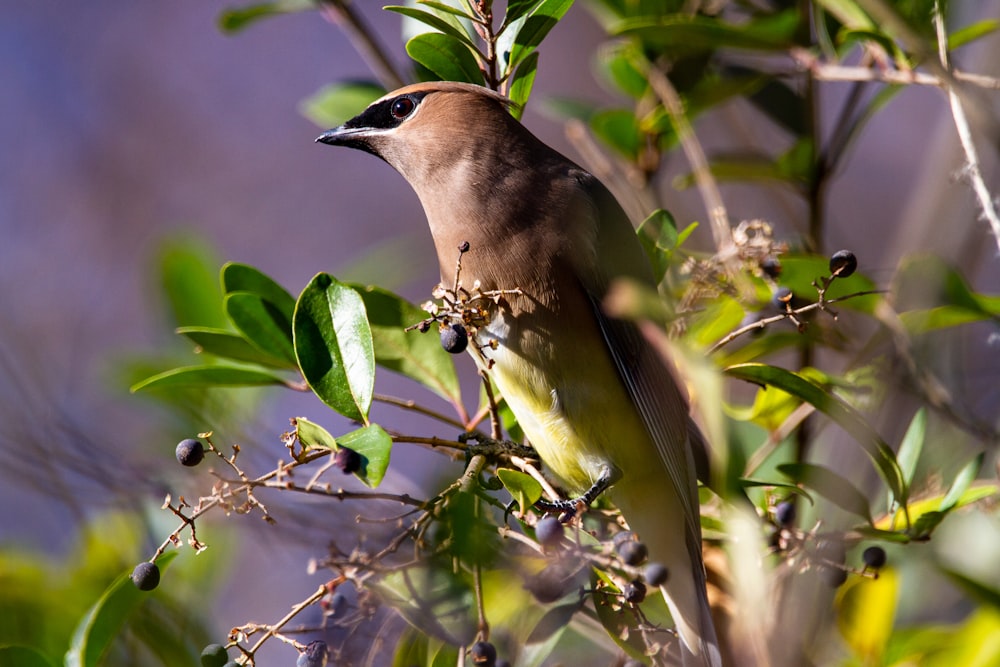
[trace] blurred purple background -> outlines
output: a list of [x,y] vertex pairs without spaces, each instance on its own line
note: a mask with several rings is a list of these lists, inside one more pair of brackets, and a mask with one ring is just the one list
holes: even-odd
[[[187,230],[208,239],[221,258],[257,265],[295,293],[319,270],[341,275],[371,251],[379,251],[385,275],[358,274],[420,301],[437,280],[433,249],[416,199],[400,176],[371,156],[313,144],[318,129],[297,113],[298,102],[328,82],[370,76],[367,68],[337,29],[312,12],[263,21],[234,36],[222,35],[215,24],[223,3],[188,0],[145,2],[34,0],[0,6],[0,349],[0,506],[5,507],[0,540],[64,552],[82,518],[119,498],[101,483],[112,478],[120,490],[134,479],[133,495],[158,505],[160,468],[172,467],[174,439],[151,440],[149,405],[109,382],[117,356],[154,350],[170,339],[152,266],[161,240]],[[901,94],[867,129],[843,174],[829,190],[826,249],[852,248],[871,277],[888,281],[899,256],[929,250],[959,264],[976,289],[997,293],[1000,289],[997,245],[978,215],[968,186],[957,174],[962,162],[944,97],[935,89],[911,89]],[[577,6],[543,47],[536,96],[567,95],[598,101],[614,99],[593,77],[589,54],[603,34],[582,6]],[[949,387],[980,416],[993,420],[1000,390],[1000,347],[986,345],[987,330],[977,327],[963,344],[948,350]],[[725,186],[731,218],[771,219],[784,235],[801,229],[804,207],[787,192],[755,186]],[[777,133],[762,127],[747,104],[734,104],[699,125],[708,150],[773,145]],[[297,409],[326,418],[317,402],[306,397],[283,397],[260,415],[252,439],[279,455],[277,438]],[[303,570],[301,552],[288,553],[276,539],[261,553],[248,554],[248,572],[265,561],[284,571],[286,584],[308,593],[316,582],[294,583]],[[971,71],[1000,77],[1000,39],[994,36],[958,53],[959,65]],[[403,451],[390,479],[393,488],[418,493],[427,456]],[[403,64],[398,17],[381,12],[376,3],[357,3]],[[540,114],[534,102],[525,117],[526,125],[571,157],[578,158],[559,124]],[[667,194],[679,224],[706,219],[695,192]],[[956,3],[955,25],[1000,13],[1000,2]],[[979,137],[987,182],[998,193],[997,137]],[[847,86],[831,83],[822,89],[836,110]],[[279,610],[299,598],[258,590]],[[686,167],[677,155],[663,183]],[[100,461],[71,461],[79,453],[110,457]],[[701,227],[695,243],[708,247],[707,228]],[[413,387],[381,379],[379,389]],[[982,110],[997,117],[997,95]],[[241,618],[222,616],[225,627]]]

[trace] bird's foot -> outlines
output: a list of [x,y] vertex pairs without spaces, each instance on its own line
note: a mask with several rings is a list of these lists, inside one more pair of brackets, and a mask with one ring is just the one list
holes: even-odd
[[536,508],[546,513],[558,513],[560,520],[565,523],[572,519],[579,512],[587,508],[605,491],[616,481],[617,477],[610,468],[605,468],[590,488],[582,495],[573,499],[552,501],[540,499],[535,504]]

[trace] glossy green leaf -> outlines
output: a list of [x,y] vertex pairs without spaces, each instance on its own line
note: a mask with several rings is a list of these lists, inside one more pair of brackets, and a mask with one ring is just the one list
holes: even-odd
[[[928,535],[940,522],[947,514],[940,511],[945,494],[939,494],[909,502],[908,507],[909,514],[914,526],[910,533],[915,539]],[[951,511],[1000,494],[1000,484],[983,481],[976,481],[971,484],[952,507]],[[901,510],[893,514],[889,514],[878,519],[875,525],[877,529],[885,531],[894,529],[901,525],[903,520]]]
[[192,388],[277,385],[287,386],[288,381],[280,376],[261,370],[219,365],[207,365],[203,366],[189,366],[168,370],[141,381],[130,387],[130,392],[184,388]]
[[409,40],[406,45],[406,51],[412,59],[432,72],[442,80],[463,82],[484,85],[483,75],[478,62],[470,49],[461,41],[449,35],[441,33],[424,33]]
[[179,327],[176,332],[192,341],[199,348],[197,352],[239,361],[280,368],[298,368],[294,363],[264,353],[241,336],[226,330],[206,327]]
[[873,523],[870,507],[867,498],[842,476],[822,466],[806,463],[786,463],[777,466],[777,470],[791,479],[806,486],[845,510],[866,519],[869,523]]
[[507,59],[508,67],[512,69],[518,65],[534,51],[565,14],[573,4],[573,0],[542,0],[530,13],[520,18],[510,26],[513,31],[513,40]]
[[530,96],[534,83],[538,65],[539,56],[537,52],[529,55],[518,67],[510,81],[509,97],[516,104],[511,110],[514,117],[520,119]]
[[320,399],[344,416],[366,424],[373,395],[375,364],[372,335],[362,297],[352,288],[323,272],[314,277],[300,295],[293,318],[294,346],[299,365],[307,382]]
[[[132,583],[129,573],[123,573],[110,585],[84,616],[76,627],[65,660],[65,667],[97,667],[111,643],[118,638],[121,628],[126,620],[149,593],[140,590]],[[179,552],[171,551],[160,556],[156,563],[162,574]]]
[[257,294],[246,292],[230,292],[225,296],[224,305],[227,315],[236,327],[250,343],[264,354],[285,360],[294,366],[296,360],[292,338],[291,321],[291,313],[286,313],[279,309],[270,301],[264,299]]
[[433,0],[417,0],[417,4],[429,7],[439,12],[450,14],[458,17],[462,19],[471,21],[476,18],[460,7],[451,5],[445,2],[441,2]]
[[52,663],[42,654],[33,648],[22,646],[11,645],[7,646],[0,646],[0,667],[54,667]]
[[456,19],[454,22],[438,15],[415,7],[405,6],[390,6],[383,7],[386,11],[394,12],[429,26],[439,33],[447,35],[470,48],[475,49],[475,45],[468,34]]
[[383,86],[373,82],[359,81],[355,82],[343,82],[326,85],[302,101],[299,106],[300,113],[320,128],[337,127],[361,112],[371,103],[385,95],[387,91]]
[[729,23],[721,19],[699,15],[689,16],[677,13],[627,19],[612,27],[612,35],[637,37],[650,44],[674,54],[690,54],[723,48],[765,51],[782,51],[792,46],[801,21],[798,10],[786,10],[741,24]]
[[415,380],[454,405],[460,404],[462,399],[453,356],[441,347],[435,328],[425,334],[416,330],[404,331],[427,317],[427,313],[393,293],[377,287],[353,285],[363,299],[371,329],[376,362],[383,367]]
[[530,12],[541,0],[508,0],[506,11],[500,31],[505,30],[507,26],[521,18]]
[[224,32],[235,33],[262,19],[273,16],[310,10],[316,8],[317,4],[316,0],[276,0],[273,1],[226,9],[220,15],[218,21],[219,28]]
[[391,437],[379,425],[373,424],[345,434],[336,439],[337,446],[346,447],[357,452],[361,455],[362,466],[355,475],[366,485],[373,488],[378,486],[381,482],[389,465],[393,442]]
[[905,502],[907,489],[893,452],[867,422],[862,415],[844,401],[799,375],[778,367],[756,363],[748,363],[728,367],[724,372],[727,376],[763,385],[776,387],[809,403],[832,419],[853,437],[869,455],[886,484],[895,497]]
[[542,496],[542,487],[534,478],[527,474],[510,468],[498,468],[497,476],[517,503],[522,512],[533,506]]
[[285,317],[290,321],[295,307],[295,300],[288,291],[271,278],[259,270],[249,265],[233,262],[228,262],[221,269],[221,280],[223,291],[227,294],[237,292],[247,292],[256,294],[264,300],[269,302]]

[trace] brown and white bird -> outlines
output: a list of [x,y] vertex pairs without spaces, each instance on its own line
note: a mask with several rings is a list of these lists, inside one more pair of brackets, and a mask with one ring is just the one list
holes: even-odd
[[510,101],[495,92],[469,84],[437,82],[406,86],[374,102],[363,113],[317,138],[322,143],[352,147],[374,154],[396,169],[413,186],[426,213],[446,286],[453,277],[458,246],[469,243],[461,265],[464,285],[479,281],[482,291],[519,288],[524,294],[507,298],[478,333],[482,345],[496,340],[491,376],[545,465],[570,492],[581,494],[605,487],[631,527],[648,547],[651,560],[663,562],[671,573],[663,591],[681,640],[684,665],[722,665],[707,598],[693,448],[702,440],[689,416],[686,398],[666,366],[632,323],[608,317],[601,306],[612,281],[624,276],[653,286],[653,273],[628,218],[613,196],[595,177],[537,139],[509,113]]

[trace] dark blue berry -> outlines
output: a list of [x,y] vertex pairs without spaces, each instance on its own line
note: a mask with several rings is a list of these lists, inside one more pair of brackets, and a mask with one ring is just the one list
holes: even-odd
[[134,584],[139,590],[146,591],[150,591],[154,589],[158,586],[160,579],[160,571],[156,564],[148,562],[142,562],[135,567],[130,577]]
[[192,467],[197,465],[204,459],[204,446],[198,439],[184,439],[177,446],[175,452],[177,460],[184,466]]

